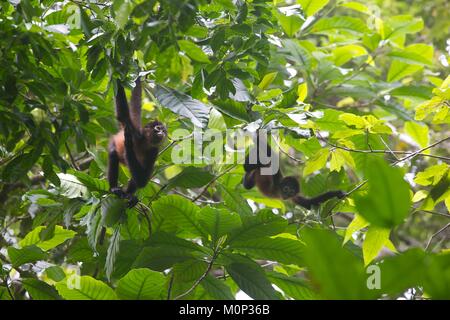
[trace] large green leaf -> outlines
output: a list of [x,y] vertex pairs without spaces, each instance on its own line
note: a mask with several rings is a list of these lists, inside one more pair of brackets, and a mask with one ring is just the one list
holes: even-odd
[[210,63],[208,56],[204,53],[202,49],[192,42],[188,40],[178,40],[177,42],[181,50],[185,52],[190,58],[196,61],[203,63]]
[[95,279],[89,276],[71,276],[75,278],[73,280],[69,278],[55,284],[59,294],[65,299],[70,300],[113,300],[117,299],[115,292],[108,285],[101,281]]
[[233,300],[235,299],[230,289],[231,288],[227,286],[224,281],[219,280],[216,278],[210,275],[208,275],[202,280],[201,285],[210,296],[215,299],[220,300]]
[[369,31],[365,23],[361,19],[357,18],[350,17],[344,16],[335,16],[337,17],[325,18],[320,19],[313,27],[312,30],[314,32],[321,32],[333,30],[343,30],[356,33],[364,33]]
[[198,218],[200,223],[208,233],[211,237],[213,242],[217,242],[218,238],[238,228],[242,225],[240,216],[236,213],[230,212],[224,209],[219,209],[208,206],[201,209],[199,213]]
[[20,249],[12,247],[8,247],[8,255],[11,262],[14,267],[18,267],[26,263],[30,263],[35,262],[39,260],[43,260],[47,258],[47,254],[40,248],[35,245],[29,245],[31,246],[26,246]]
[[276,261],[285,264],[295,264],[301,266],[303,265],[303,258],[304,246],[301,242],[297,240],[279,237],[274,238],[265,237],[243,241],[234,241],[231,245],[231,247],[256,258],[256,259]]
[[201,187],[205,185],[215,177],[210,173],[201,168],[195,167],[188,167],[183,169],[183,171],[170,180],[169,185],[172,187],[193,188],[197,188]]
[[424,65],[429,65],[433,57],[433,47],[422,43],[414,44],[407,47],[401,52],[393,53],[395,58],[398,59],[393,61],[390,67],[387,75],[387,79],[389,82],[393,81],[397,81],[422,69]]
[[218,189],[220,192],[224,200],[226,206],[232,210],[236,212],[242,217],[244,217],[252,215],[252,210],[245,199],[244,199],[240,193],[227,187],[223,185],[219,185]]
[[36,279],[26,278],[21,280],[21,282],[25,288],[32,298],[34,300],[59,300],[62,298],[58,294],[55,288],[44,282]]
[[281,233],[286,229],[287,225],[287,221],[283,218],[279,216],[274,214],[270,209],[260,210],[256,216],[242,217],[242,223],[243,223],[242,227],[234,231],[229,237],[228,242],[231,243],[237,241],[245,241],[275,235]]
[[307,16],[311,16],[313,15],[321,9],[326,6],[329,1],[330,0],[297,0],[297,4],[298,2]]
[[119,220],[125,216],[126,204],[124,200],[112,195],[113,196],[109,196],[102,200],[101,204],[102,224],[106,226],[111,227],[115,225]]
[[373,298],[376,293],[369,290],[366,285],[367,276],[363,267],[363,262],[347,249],[342,246],[341,242],[336,235],[329,231],[317,229],[306,229],[301,233],[306,244],[305,249],[305,261],[308,268],[308,272],[311,276],[314,284],[319,288],[320,295],[328,299],[364,299]]
[[76,235],[76,231],[65,229],[61,226],[57,225],[54,230],[53,236],[49,239],[45,240],[41,240],[40,236],[41,232],[45,231],[46,227],[44,226],[40,226],[36,228],[25,236],[25,238],[20,241],[19,245],[23,247],[26,246],[35,245],[44,250],[45,251],[49,250],[63,243],[67,240],[72,238]]
[[261,300],[275,300],[279,299],[276,293],[261,267],[255,263],[251,264],[241,263],[236,262],[226,266],[226,269],[232,278],[244,292],[254,299]]
[[401,224],[409,213],[411,201],[410,196],[410,189],[408,183],[403,179],[403,175],[400,169],[391,167],[381,158],[374,157],[369,160],[369,165],[366,170],[366,176],[369,186],[367,195],[359,195],[355,196],[356,207],[360,215],[373,225],[385,228],[391,228]]
[[116,292],[119,298],[127,300],[145,300],[160,299],[162,291],[166,283],[165,278],[160,272],[156,272],[149,269],[142,268],[140,269],[133,269],[120,279],[117,285]]
[[173,89],[159,85],[156,87],[155,94],[156,98],[157,98],[162,106],[168,108],[173,112],[189,119],[195,126],[203,128],[206,127],[209,119],[209,114],[210,108],[201,102],[192,98],[189,96]]
[[287,295],[297,300],[308,300],[317,299],[318,297],[310,287],[310,284],[305,280],[298,277],[290,276],[281,273],[275,272],[265,272],[269,280],[283,291]]
[[179,230],[191,233],[193,235],[200,236],[204,234],[204,232],[199,224],[197,215],[199,208],[189,200],[178,195],[169,195],[160,198],[152,204],[153,212],[153,223],[152,228],[156,231],[167,231],[171,230],[170,226],[174,226]]

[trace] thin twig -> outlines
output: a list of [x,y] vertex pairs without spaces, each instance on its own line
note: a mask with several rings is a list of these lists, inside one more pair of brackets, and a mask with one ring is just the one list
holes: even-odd
[[433,215],[441,216],[446,218],[450,218],[450,214],[447,214],[434,211],[426,210],[419,209],[419,210],[414,211],[412,214],[420,212],[427,213]]
[[80,169],[77,164],[73,156],[67,143],[66,141],[65,143],[65,147],[70,159],[72,165],[74,169],[77,169],[75,170],[80,171]]
[[292,160],[299,163],[303,163],[305,162],[292,156],[287,152],[283,150],[279,144],[276,140],[275,138],[274,141],[278,148],[280,152],[281,152],[291,159]]
[[399,163],[412,158],[433,147],[434,147],[439,144],[446,141],[446,140],[450,139],[450,137],[446,137],[446,138],[440,140],[428,146],[418,150],[409,155],[394,162],[394,166],[395,165]]
[[4,281],[5,281],[5,286],[9,295],[13,301],[14,299],[15,301],[15,298],[12,293],[9,287],[8,282],[9,275],[7,275]]
[[167,296],[167,300],[170,300],[171,296],[171,292],[172,290],[174,278],[174,273],[172,273],[169,281]]
[[428,249],[433,239],[442,232],[446,230],[446,229],[450,227],[450,223],[447,224],[431,236],[425,248],[425,250],[429,250]]
[[139,206],[142,211],[142,213],[144,216],[148,224],[149,236],[150,237],[152,233],[152,227],[151,220],[148,214],[151,210],[150,208],[141,202],[139,202]]
[[192,287],[185,292],[181,294],[174,298],[174,300],[178,300],[191,293],[201,282],[209,273],[213,266],[214,262],[220,251],[219,248],[220,248],[220,244],[218,244],[205,271],[200,277],[200,278],[195,281]]
[[380,139],[385,146],[396,160],[400,160],[399,159],[397,156],[392,150],[389,146],[380,135],[379,137]]
[[194,202],[198,200],[206,191],[212,184],[225,174],[230,171],[237,166],[235,164],[225,170],[218,175],[214,177],[211,181],[209,181],[199,194],[192,200]]
[[[338,145],[330,142],[326,139],[322,137],[318,136],[318,138],[326,143],[332,147],[343,150],[351,152],[371,154],[372,153],[395,154],[401,154],[411,156],[421,156],[435,158],[440,159],[446,161],[450,161],[449,157],[440,156],[420,153],[424,151],[424,150],[412,151],[385,150],[370,150],[354,149],[343,146]],[[398,159],[394,164],[396,164],[399,162],[406,160],[406,157],[402,159]],[[427,146],[425,150],[429,148],[433,147],[434,145],[432,146]],[[447,139],[449,138],[445,138],[444,142]],[[440,143],[444,141],[442,141],[438,142]]]

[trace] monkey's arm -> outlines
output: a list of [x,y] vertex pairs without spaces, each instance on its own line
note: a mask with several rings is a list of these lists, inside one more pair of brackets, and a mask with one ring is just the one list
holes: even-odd
[[293,202],[310,210],[312,206],[315,206],[335,197],[339,198],[340,199],[344,197],[345,197],[346,193],[344,191],[338,190],[336,191],[330,191],[322,194],[315,197],[309,198],[298,195],[292,198]]
[[140,78],[138,77],[135,82],[135,86],[133,90],[132,89],[130,104],[130,113],[131,121],[136,129],[139,130],[141,129],[141,120],[142,98],[142,88]]
[[243,185],[245,189],[252,189],[255,185],[256,184],[255,175],[256,170],[252,170],[254,171],[249,171],[245,173],[243,181]]
[[130,111],[128,105],[127,99],[125,93],[125,91],[119,80],[117,80],[117,90],[115,102],[116,102],[116,110],[117,118],[124,128],[128,130],[131,135],[136,138],[140,138],[140,131],[134,125],[130,116]]

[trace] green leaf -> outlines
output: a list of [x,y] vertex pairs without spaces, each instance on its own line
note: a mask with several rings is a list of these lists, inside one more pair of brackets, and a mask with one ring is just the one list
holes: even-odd
[[327,230],[315,229],[304,229],[302,235],[305,242],[305,261],[308,268],[308,273],[319,289],[320,294],[326,299],[369,299],[376,294],[369,291],[366,284],[367,275],[364,270],[362,261],[346,248],[341,246],[341,242],[336,235]]
[[227,286],[224,281],[219,280],[211,275],[207,275],[202,281],[200,284],[210,296],[214,299],[221,300],[235,300],[235,298],[232,293],[230,287]]
[[396,60],[393,61],[389,69],[387,76],[387,81],[391,82],[393,81],[397,81],[422,69],[427,63],[423,62],[428,62],[432,60],[433,56],[433,47],[425,44],[417,43],[419,44],[413,44],[405,48],[403,55],[409,55],[409,59],[403,58],[409,62],[407,62]]
[[335,65],[340,66],[344,64],[350,60],[354,58],[368,54],[367,50],[363,47],[358,45],[346,45],[336,48],[333,52],[333,60],[334,58]]
[[157,85],[156,87],[155,94],[161,105],[169,109],[173,112],[189,119],[195,126],[203,128],[207,126],[209,118],[209,114],[210,108],[201,102],[197,100],[193,99],[189,96],[176,90]]
[[363,33],[370,32],[366,25],[362,19],[345,16],[338,16],[336,17],[326,18],[322,18],[313,26],[312,31],[317,33],[326,31],[335,30],[343,30],[355,33]]
[[274,214],[271,210],[267,209],[266,210],[262,210],[255,216],[241,217],[242,221],[242,227],[234,231],[230,236],[227,243],[232,243],[236,241],[243,241],[252,240],[257,238],[261,238],[274,235],[281,233],[286,229],[287,225],[287,221],[283,218],[279,216]]
[[298,95],[297,102],[303,102],[306,98],[308,94],[308,87],[306,81],[298,86],[297,93]]
[[169,181],[169,185],[172,187],[193,188],[198,188],[204,186],[214,178],[212,174],[202,168],[194,167],[189,167],[182,169],[184,170]]
[[195,281],[203,275],[207,269],[208,263],[204,261],[194,260],[196,259],[191,259],[175,264],[172,269],[174,280],[176,282],[186,282]]
[[71,276],[74,278],[72,282],[70,277],[69,279],[56,283],[56,288],[58,292],[64,299],[69,300],[116,300],[117,298],[115,292],[108,285],[101,281],[95,279],[89,276]]
[[19,245],[23,247],[33,245],[35,245],[45,251],[49,250],[65,242],[66,240],[71,239],[76,235],[76,232],[71,230],[65,229],[60,225],[55,226],[54,234],[52,238],[44,241],[40,239],[40,233],[47,227],[43,226],[39,226],[27,234],[24,239],[19,242]]
[[410,15],[398,15],[400,16],[395,16],[391,18],[387,24],[390,32],[386,35],[385,39],[390,39],[404,36],[405,34],[416,33],[422,30],[424,26],[424,22],[423,22],[422,18],[415,18]]
[[231,100],[232,99],[228,99],[226,100],[215,100],[214,103],[215,107],[222,113],[235,119],[247,122],[251,121],[250,120],[249,114],[248,112],[245,104],[240,102]]
[[125,216],[126,204],[124,200],[117,197],[113,195],[111,195],[102,200],[101,205],[102,224],[105,226],[111,227],[115,225],[121,218]]
[[165,286],[165,277],[160,272],[156,272],[145,268],[139,269],[131,269],[124,277],[120,279],[117,285],[116,292],[119,298],[126,300],[146,300],[161,299],[161,294]]
[[422,148],[428,146],[429,142],[429,129],[427,125],[421,125],[415,122],[409,121],[407,123],[406,121],[404,128],[406,133]]
[[304,20],[297,15],[293,14],[294,15],[286,16],[285,14],[277,12],[276,16],[284,31],[289,37],[292,37],[300,28],[303,24]]
[[64,196],[68,198],[76,198],[85,196],[88,192],[87,188],[73,175],[69,174],[62,173],[58,173],[57,175],[61,182],[60,187],[60,193]]
[[355,197],[356,207],[360,215],[373,225],[385,228],[391,228],[401,224],[408,214],[410,210],[411,201],[410,196],[410,191],[408,183],[403,179],[403,175],[400,169],[391,167],[381,158],[373,157],[370,161],[366,171],[366,176],[369,185],[368,194],[364,196],[359,195]]
[[8,294],[8,289],[6,287],[2,286],[0,286],[0,300],[12,300],[12,299],[9,293]]
[[164,232],[158,232],[153,234],[149,243],[150,246],[143,248],[133,264],[133,268],[146,267],[159,271],[163,271],[173,266],[174,264],[183,262],[187,260],[200,259],[204,258],[205,253],[202,247],[192,242]]
[[360,230],[368,226],[370,224],[365,220],[360,215],[356,214],[354,218],[350,224],[347,227],[345,234],[344,240],[343,242],[344,244],[349,241],[355,232]]
[[370,12],[369,8],[365,5],[359,2],[355,2],[351,1],[349,2],[343,3],[338,6],[346,7],[359,12],[367,14],[370,14]]
[[279,51],[284,54],[289,58],[298,64],[298,66],[302,66],[307,69],[311,68],[313,58],[311,53],[298,41],[293,39],[287,39],[282,42],[282,47]]
[[204,232],[200,226],[197,217],[199,208],[189,200],[178,195],[169,195],[160,198],[152,204],[154,214],[153,217],[153,224],[152,228],[156,231],[160,230],[163,231],[167,230],[164,224],[175,225],[180,230],[188,232],[196,236],[202,236]]
[[312,158],[308,160],[303,170],[303,175],[306,176],[311,174],[321,169],[326,165],[329,154],[329,149],[324,148],[326,149],[320,149]]
[[64,279],[66,275],[62,268],[58,266],[53,266],[45,269],[45,273],[48,277],[54,281],[58,282]]
[[194,43],[188,40],[178,40],[177,42],[181,50],[185,52],[189,57],[190,58],[201,63],[210,63],[210,61],[208,57],[203,51],[203,50]]
[[220,192],[224,200],[226,206],[232,210],[236,212],[242,217],[250,216],[254,213],[246,200],[242,197],[240,193],[227,187],[223,185],[219,185],[218,189]]
[[283,291],[287,295],[297,300],[311,300],[319,298],[311,289],[309,283],[305,280],[298,277],[290,276],[285,275],[281,273],[269,271],[266,274],[269,280]]
[[255,263],[254,264],[238,263],[232,263],[226,266],[226,269],[230,275],[233,280],[237,283],[241,290],[247,294],[254,299],[259,300],[277,300],[279,299],[275,291],[272,287],[271,284],[265,275],[261,267]]
[[410,85],[408,86],[403,86],[396,88],[389,92],[390,95],[407,99],[409,99],[412,97],[420,98],[426,100],[431,99],[432,97],[432,87],[424,86],[416,86]]
[[21,282],[25,289],[30,295],[33,300],[59,300],[62,298],[58,294],[55,288],[44,282],[36,279],[25,278],[21,280]]
[[211,237],[214,244],[221,236],[222,236],[238,228],[242,225],[240,216],[236,213],[228,211],[224,209],[219,209],[208,206],[201,209],[198,216],[198,220],[203,227],[208,233]]
[[258,88],[262,90],[264,90],[268,88],[268,87],[274,80],[277,77],[278,73],[279,72],[273,72],[266,74],[258,85]]
[[100,179],[92,177],[84,172],[77,171],[72,174],[91,191],[107,191],[109,190],[109,186],[106,180],[104,179]]
[[328,4],[329,0],[297,0],[297,4],[298,2],[307,16],[311,16],[313,15],[324,7]]
[[107,253],[105,265],[105,270],[107,278],[110,279],[113,271],[116,258],[119,252],[120,237],[120,233],[121,225],[117,225],[114,230],[112,237],[110,238],[110,242],[107,251]]
[[407,64],[411,64],[428,66],[432,66],[432,61],[424,57],[424,56],[411,51],[405,51],[407,50],[403,51],[393,51],[387,55],[395,60],[397,60],[403,62]]
[[382,248],[388,243],[390,243],[389,237],[390,233],[389,229],[380,228],[371,226],[366,233],[362,248],[363,252],[364,262],[366,266],[374,259],[375,259]]
[[38,247],[34,245],[24,246],[21,250],[13,247],[8,247],[8,255],[11,262],[14,267],[18,267],[26,263],[30,263],[35,262],[39,260],[44,260],[47,258],[47,254]]
[[115,20],[119,29],[123,29],[123,28],[130,19],[130,15],[136,5],[134,1],[126,0],[114,0],[113,5],[114,14],[115,16]]
[[301,242],[297,240],[279,237],[273,238],[264,237],[255,239],[243,241],[234,241],[231,245],[231,247],[255,257],[257,259],[276,261],[285,264],[295,264],[299,266],[303,266],[303,255],[304,247]]

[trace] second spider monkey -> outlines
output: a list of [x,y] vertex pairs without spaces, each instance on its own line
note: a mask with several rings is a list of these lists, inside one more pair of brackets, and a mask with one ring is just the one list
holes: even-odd
[[315,197],[310,198],[304,197],[299,194],[300,190],[300,186],[297,178],[293,176],[283,177],[280,168],[277,168],[276,172],[271,174],[262,174],[262,168],[268,168],[272,165],[269,163],[263,164],[260,158],[260,150],[264,145],[266,148],[266,158],[270,159],[272,155],[272,150],[265,140],[260,142],[259,133],[257,133],[256,146],[257,157],[256,163],[250,163],[250,158],[247,154],[244,165],[245,174],[243,184],[246,189],[251,189],[256,185],[260,192],[266,196],[272,198],[280,198],[285,200],[289,199],[295,203],[308,209],[312,207],[320,204],[332,198],[336,197],[340,199],[346,196],[346,193],[340,190],[326,192]]
[[[140,78],[137,78],[135,87],[132,91],[130,104],[132,108],[129,108],[124,89],[120,82],[117,80],[117,91],[115,99],[117,120],[120,122],[121,129],[118,133],[111,137],[109,145],[108,178],[111,192],[122,198],[128,199],[128,203],[129,207],[133,207],[138,202],[137,198],[133,195],[137,189],[145,187],[150,178],[159,152],[159,148],[167,135],[167,130],[163,123],[156,120],[149,123],[141,128],[141,107],[142,91]],[[125,191],[118,187],[119,162],[127,166],[132,176]]]

